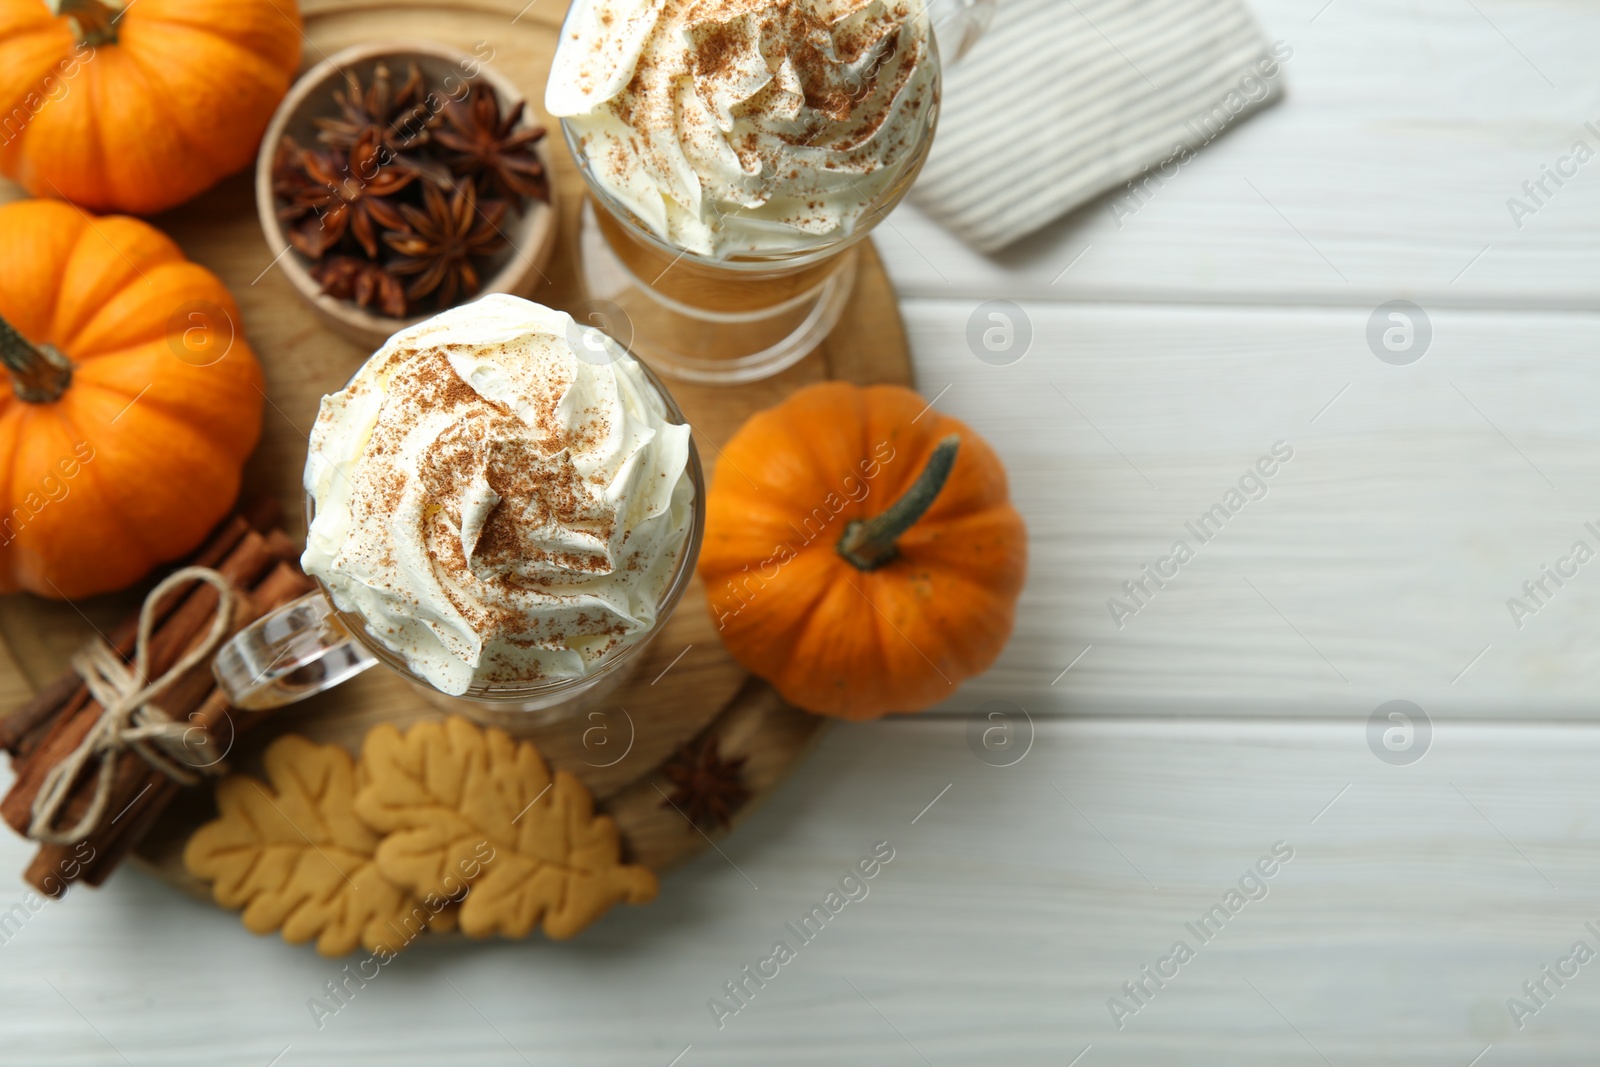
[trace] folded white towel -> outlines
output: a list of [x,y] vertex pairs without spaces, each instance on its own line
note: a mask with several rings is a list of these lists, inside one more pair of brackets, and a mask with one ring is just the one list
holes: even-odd
[[1199,147],[1282,93],[1282,64],[1293,52],[1285,43],[1269,44],[1241,0],[1001,0],[991,30],[959,64],[947,65],[938,131],[928,162],[911,195],[914,202],[982,252],[1000,249],[1109,189],[1163,170],[1169,175]]

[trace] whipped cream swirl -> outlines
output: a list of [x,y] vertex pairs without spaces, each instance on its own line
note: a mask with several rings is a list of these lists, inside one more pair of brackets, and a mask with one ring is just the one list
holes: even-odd
[[716,257],[796,251],[847,236],[918,156],[938,99],[939,79],[925,4],[918,0],[573,0],[546,91],[546,109],[566,121],[597,183],[661,239],[694,253]]
[[395,334],[340,392],[322,398],[303,479],[316,507],[301,564],[325,585],[338,609],[363,619],[369,638],[402,657],[414,672],[445,693],[583,677],[612,651],[647,636],[686,541],[693,514],[689,427],[672,424],[659,394],[630,355],[593,331],[583,338],[570,316],[515,297],[493,294]]

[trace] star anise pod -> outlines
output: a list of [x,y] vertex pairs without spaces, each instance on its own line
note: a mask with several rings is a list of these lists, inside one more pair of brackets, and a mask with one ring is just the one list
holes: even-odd
[[307,173],[304,161],[306,150],[291,137],[285,134],[275,150],[271,174],[271,187],[275,199],[277,216],[284,221],[298,220],[314,210],[314,203],[318,198],[323,187]]
[[405,223],[386,199],[415,181],[417,174],[394,158],[378,141],[376,131],[368,131],[350,148],[346,159],[330,153],[303,151],[300,160],[307,174],[319,186],[303,194],[297,202],[316,214],[289,231],[290,244],[309,257],[319,260],[349,232],[372,260],[378,258],[378,230],[401,228]]
[[548,200],[548,182],[533,146],[546,134],[540,125],[518,129],[525,105],[520,101],[503,117],[497,93],[485,86],[473,85],[465,101],[448,104],[432,123],[432,142],[443,150],[444,160],[455,175],[473,178],[482,196],[497,195],[518,205],[519,214],[522,199]]
[[743,781],[741,771],[748,757],[722,759],[715,737],[708,737],[696,745],[682,745],[671,761],[664,765],[661,772],[676,788],[663,806],[675,806],[695,825],[704,829],[726,828],[730,825],[733,814],[750,799],[750,792]]
[[404,318],[407,312],[407,304],[403,286],[399,279],[377,263],[356,256],[334,256],[315,264],[310,272],[325,293],[338,299],[352,301],[361,308],[375,306],[383,314],[393,318]]
[[508,207],[504,200],[484,200],[480,205],[470,182],[459,185],[449,199],[431,182],[423,184],[424,206],[421,210],[405,203],[398,206],[405,226],[384,234],[384,242],[399,255],[386,265],[392,274],[414,277],[405,290],[411,302],[434,293],[440,306],[451,306],[459,293],[463,297],[474,295],[482,284],[476,259],[491,254],[507,241],[499,229]]
[[319,141],[334,148],[348,150],[370,130],[376,130],[381,144],[396,155],[427,140],[428,109],[425,105],[427,92],[420,68],[412,61],[405,82],[396,89],[387,63],[377,62],[368,85],[364,90],[354,71],[346,71],[346,87],[333,93],[338,115],[314,119]]

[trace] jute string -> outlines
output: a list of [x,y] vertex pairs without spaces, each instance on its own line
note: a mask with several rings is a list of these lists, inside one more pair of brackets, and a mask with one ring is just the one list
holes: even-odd
[[[106,814],[121,753],[131,748],[156,770],[181,783],[192,786],[202,779],[193,766],[183,761],[186,737],[193,727],[173,720],[153,702],[196,665],[207,659],[229,632],[237,596],[231,581],[214,569],[194,566],[180,569],[159,583],[145,599],[140,613],[134,662],[131,670],[108,644],[98,638],[75,654],[71,663],[103,710],[97,722],[74,751],[48,771],[32,806],[28,837],[44,843],[66,845],[85,840]],[[150,645],[158,605],[173,589],[193,581],[207,582],[218,590],[219,599],[214,619],[204,640],[190,650],[157,679],[148,680]],[[94,794],[80,821],[67,830],[54,825],[82,770],[94,759],[100,760]],[[220,773],[216,765],[203,769],[208,773]]]

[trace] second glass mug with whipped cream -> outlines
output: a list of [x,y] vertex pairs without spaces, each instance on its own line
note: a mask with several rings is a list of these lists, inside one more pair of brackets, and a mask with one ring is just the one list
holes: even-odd
[[399,332],[363,365],[341,392],[324,397],[311,435],[305,478],[309,530],[302,565],[320,589],[248,626],[219,651],[213,672],[232,703],[246,709],[283,705],[329,688],[380,662],[434,694],[468,700],[461,710],[497,723],[535,725],[570,713],[625,679],[644,646],[661,629],[691,578],[705,514],[702,469],[686,421],[659,380],[624,348],[558,312],[513,296],[491,295]]
[[615,306],[595,315],[602,325],[619,310],[630,321],[632,349],[668,376],[718,384],[749,381],[776,373],[811,352],[835,325],[853,289],[857,242],[905,195],[927,156],[939,110],[940,62],[926,0],[756,0],[710,5],[684,0],[574,0],[566,18],[546,93],[546,109],[558,118],[590,192],[581,249],[590,300]]

